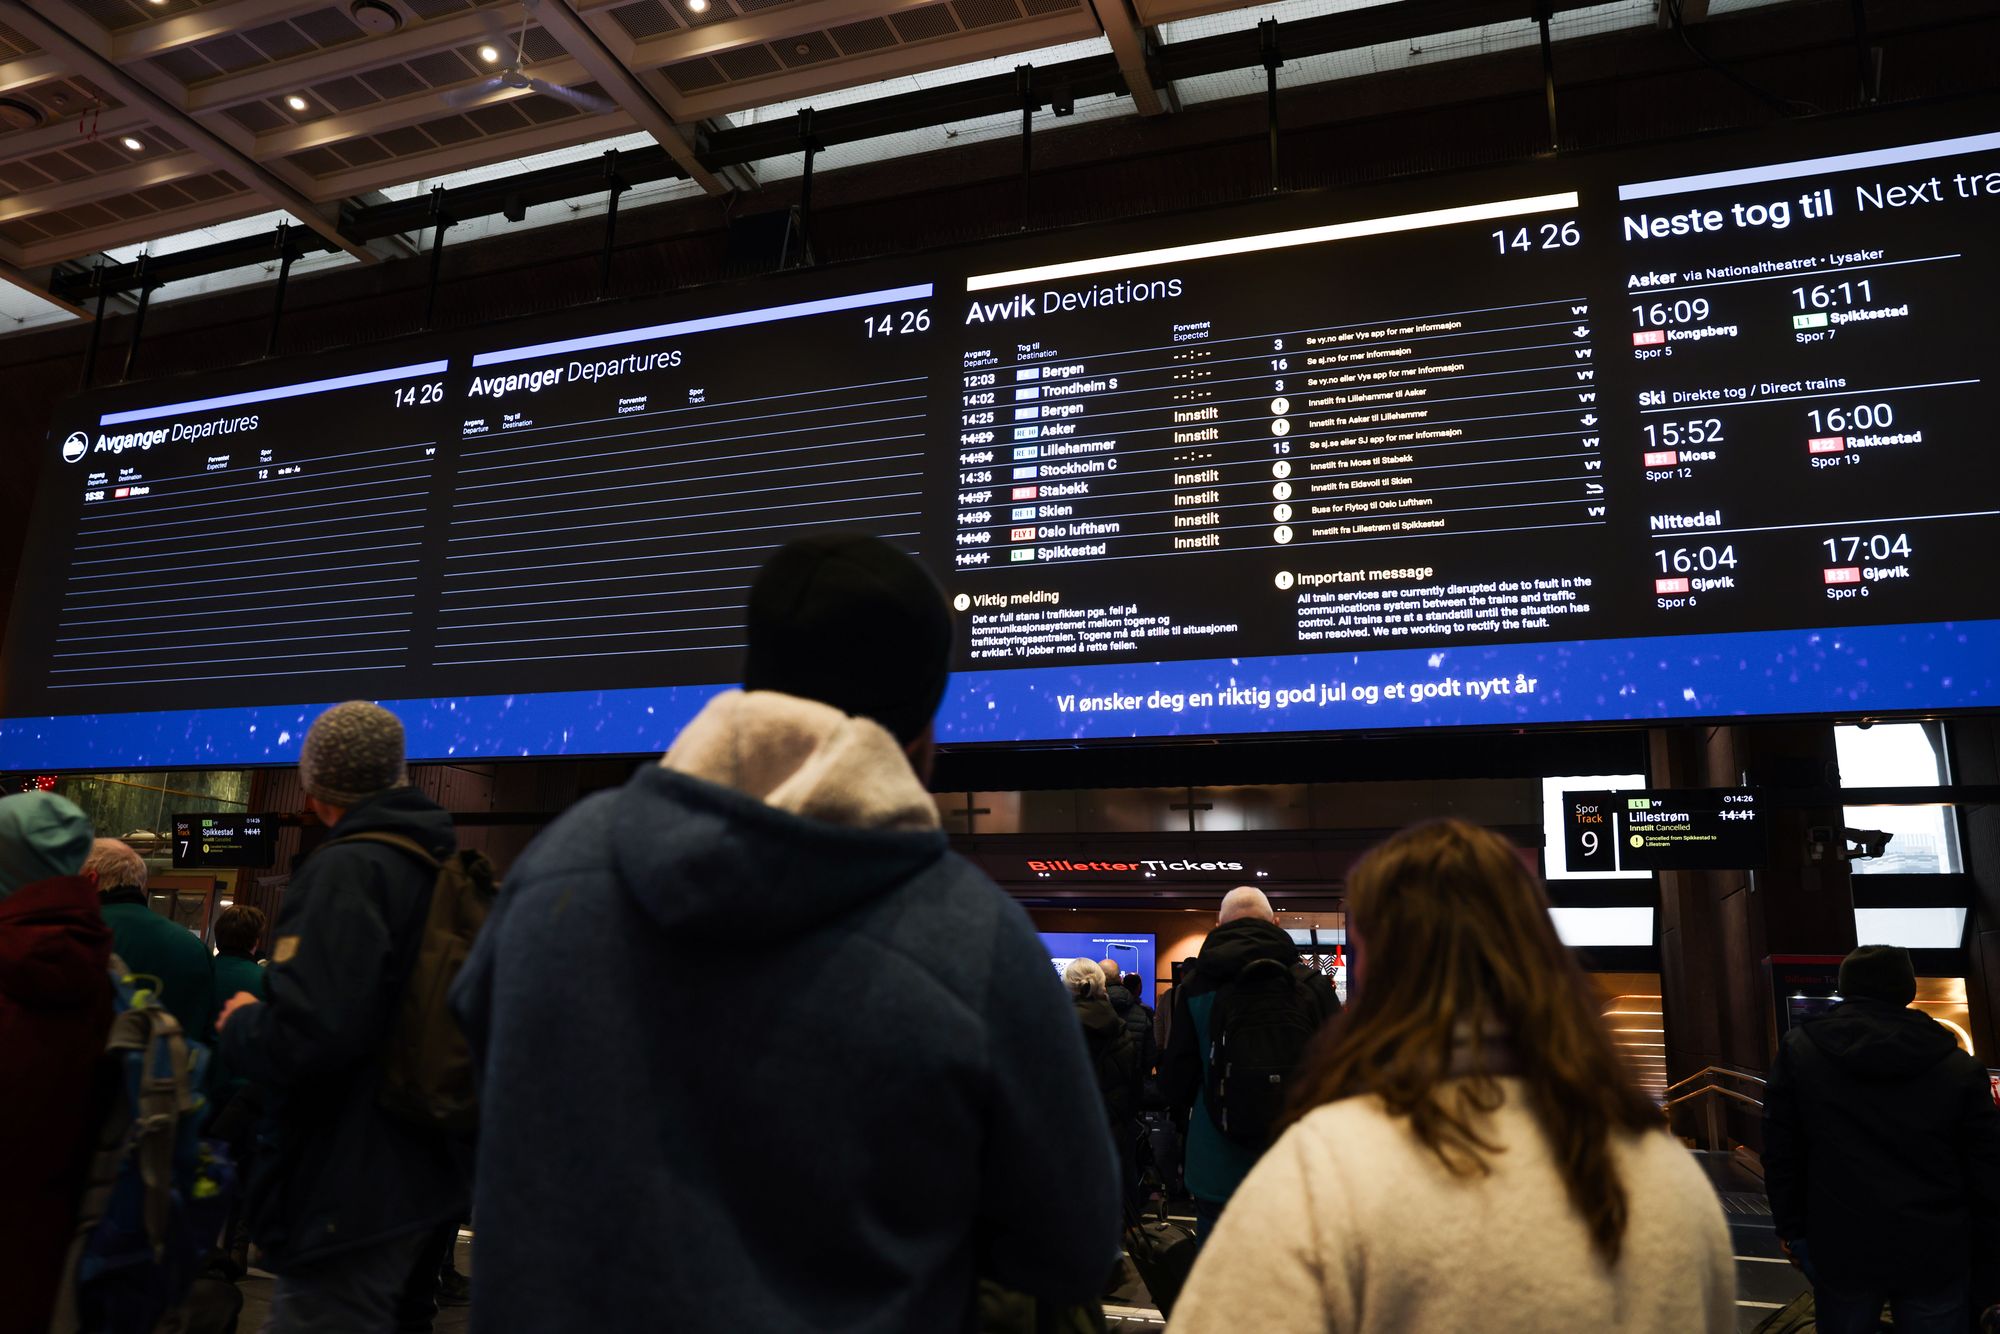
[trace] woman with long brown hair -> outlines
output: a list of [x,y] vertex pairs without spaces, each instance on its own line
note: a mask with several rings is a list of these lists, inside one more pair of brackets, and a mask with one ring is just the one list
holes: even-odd
[[1405,830],[1368,852],[1348,876],[1350,1008],[1319,1040],[1298,1082],[1287,1129],[1234,1196],[1173,1312],[1172,1334],[1314,1331],[1341,1334],[1602,1330],[1645,1334],[1734,1330],[1734,1262],[1720,1205],[1697,1163],[1667,1132],[1661,1110],[1636,1088],[1592,1003],[1587,979],[1555,934],[1543,889],[1504,838],[1457,820],[1441,820]]

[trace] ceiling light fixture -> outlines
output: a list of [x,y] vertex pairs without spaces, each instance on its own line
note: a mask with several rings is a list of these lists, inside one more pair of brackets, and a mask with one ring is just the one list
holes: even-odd
[[699,14],[707,12],[710,8],[710,0],[686,0],[686,7],[692,13]]
[[500,58],[500,52],[495,46],[488,44],[479,47],[477,53],[482,61],[489,64],[497,63]]
[[398,31],[404,24],[404,14],[386,0],[353,0],[349,7],[349,13],[355,24],[371,35],[385,35]]
[[286,105],[295,112],[305,112],[308,108],[308,102],[301,96],[293,93],[285,98]]
[[137,138],[129,135],[124,137],[121,141],[124,147],[131,151],[136,152],[142,151],[144,147],[143,142]]

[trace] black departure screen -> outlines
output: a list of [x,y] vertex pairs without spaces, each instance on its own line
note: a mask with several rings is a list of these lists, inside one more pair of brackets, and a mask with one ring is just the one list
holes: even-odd
[[938,726],[955,743],[1797,714],[1888,713],[1985,706],[2000,698],[2000,591],[1977,573],[2000,538],[2000,459],[1985,445],[1999,340],[1985,318],[2000,262],[2000,106],[1877,115],[1741,137],[1269,201],[677,294],[95,395],[63,408],[52,433],[0,688],[0,761],[16,768],[288,760],[314,708],[356,694],[390,701],[422,756],[652,751],[740,669],[745,591],[758,565],[789,536],[833,529],[878,533],[929,562],[958,613],[958,669]]

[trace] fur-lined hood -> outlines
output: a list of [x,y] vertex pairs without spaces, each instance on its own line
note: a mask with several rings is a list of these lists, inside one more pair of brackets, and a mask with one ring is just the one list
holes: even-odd
[[717,697],[690,723],[658,765],[642,770],[618,795],[612,837],[620,879],[654,919],[675,929],[738,928],[753,918],[761,931],[783,934],[805,931],[904,884],[947,852],[934,801],[916,777],[896,740],[882,727],[818,703],[771,692],[730,692]]

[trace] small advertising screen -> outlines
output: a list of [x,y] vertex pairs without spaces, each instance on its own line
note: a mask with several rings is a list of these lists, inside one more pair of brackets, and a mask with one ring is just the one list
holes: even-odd
[[[1150,983],[1156,983],[1155,936],[1151,934],[1081,933],[1038,933],[1049,952],[1054,969],[1059,976],[1073,959],[1084,958],[1100,963],[1110,961],[1117,964],[1121,975],[1135,973]],[[1152,986],[1147,986],[1147,994],[1137,997],[1145,1004],[1153,1004]]]
[[259,814],[197,814],[173,816],[172,865],[177,869],[265,867],[273,863],[278,822],[275,816]]
[[1752,788],[1565,792],[1565,859],[1568,867],[1603,873],[1693,869],[1747,869],[1763,865],[1767,852],[1766,825],[1759,795]]

